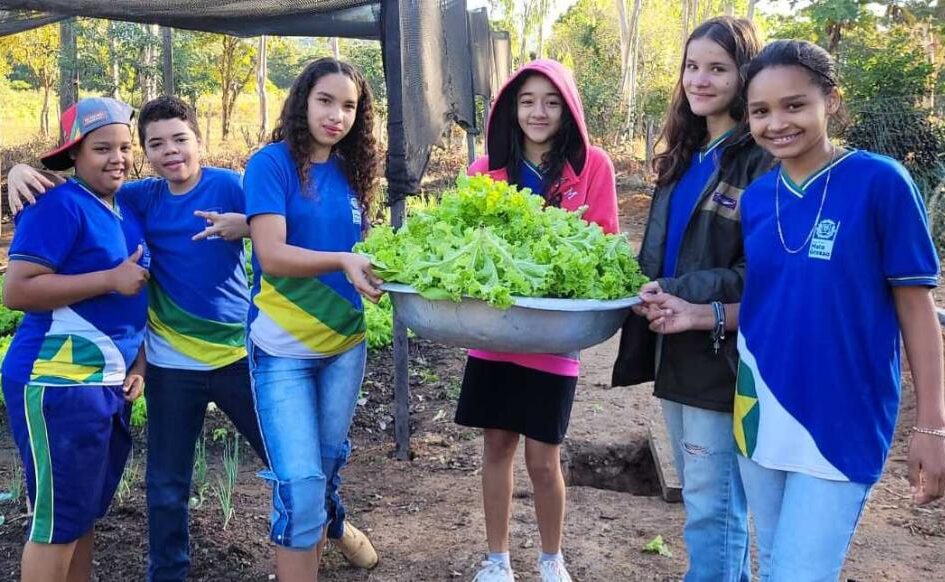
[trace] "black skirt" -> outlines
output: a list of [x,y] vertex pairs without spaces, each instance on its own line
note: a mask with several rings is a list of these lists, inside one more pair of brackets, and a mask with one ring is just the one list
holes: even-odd
[[511,363],[490,361],[468,356],[465,370],[455,420],[460,425],[479,428],[499,429],[518,433],[535,440],[551,444],[560,444],[564,439],[569,423],[578,378],[559,375],[524,367]]

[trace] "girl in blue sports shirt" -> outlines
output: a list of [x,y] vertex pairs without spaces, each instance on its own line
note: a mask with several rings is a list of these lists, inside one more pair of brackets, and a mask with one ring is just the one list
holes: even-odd
[[372,94],[363,76],[350,65],[325,57],[309,64],[292,85],[270,144],[251,156],[244,177],[246,208],[254,249],[254,280],[248,326],[248,346],[254,401],[270,470],[263,474],[271,484],[273,495],[271,538],[276,545],[277,576],[283,582],[315,580],[328,524],[341,523],[345,512],[339,494],[340,472],[349,454],[348,434],[364,372],[366,354],[364,314],[359,293],[376,302],[381,293],[368,259],[350,252],[367,225],[363,220],[374,190],[378,154],[372,134]]
[[762,581],[834,580],[838,577],[871,488],[879,479],[893,437],[900,397],[900,334],[910,363],[916,395],[916,417],[911,428],[908,458],[909,478],[917,505],[927,503],[945,495],[945,398],[941,334],[930,289],[938,284],[939,265],[921,195],[905,168],[888,157],[836,145],[827,134],[828,121],[842,112],[834,61],[824,49],[806,41],[787,40],[771,43],[750,63],[746,78],[749,121],[754,139],[780,161],[780,165],[754,182],[745,193],[742,215],[747,264],[746,284],[741,305],[694,305],[663,293],[649,298],[652,329],[666,334],[692,329],[712,329],[716,337],[737,326],[740,363],[734,406],[734,433],[741,453],[740,472],[756,527]]

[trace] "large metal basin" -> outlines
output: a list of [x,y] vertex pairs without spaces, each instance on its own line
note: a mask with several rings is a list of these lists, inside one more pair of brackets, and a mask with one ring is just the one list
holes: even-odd
[[632,305],[640,302],[638,297],[607,301],[540,298],[515,298],[515,305],[506,310],[498,309],[481,300],[466,298],[460,302],[427,300],[412,287],[394,283],[386,283],[381,287],[390,294],[398,317],[419,336],[442,343],[469,348],[506,352],[531,353],[563,353],[583,349],[605,341],[620,329]]

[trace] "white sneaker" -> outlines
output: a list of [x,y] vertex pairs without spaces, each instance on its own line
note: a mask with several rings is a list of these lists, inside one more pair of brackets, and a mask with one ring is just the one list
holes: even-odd
[[548,560],[539,562],[539,570],[541,582],[573,582],[564,564],[563,560]]
[[510,567],[500,563],[489,560],[484,560],[481,564],[481,568],[474,577],[472,582],[515,582],[514,574]]

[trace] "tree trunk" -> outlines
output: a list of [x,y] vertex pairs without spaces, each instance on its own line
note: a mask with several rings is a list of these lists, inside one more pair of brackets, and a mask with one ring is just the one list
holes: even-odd
[[175,88],[173,58],[173,30],[169,27],[161,27],[162,49],[162,53],[163,91],[164,95],[173,96],[176,92]]
[[529,0],[524,2],[522,17],[522,36],[520,44],[519,65],[520,66],[526,63],[526,54],[527,41],[529,30],[529,23],[532,15],[531,11],[533,7],[533,0]]
[[545,37],[544,32],[545,20],[548,14],[550,0],[540,0],[538,16],[538,47],[537,56],[539,59],[544,57],[544,43]]
[[267,38],[264,34],[259,40],[257,60],[257,68],[256,77],[259,103],[260,127],[258,137],[258,142],[263,143],[266,139],[269,124],[266,86],[267,76]]
[[109,63],[110,72],[109,70],[110,87],[109,96],[115,99],[119,99],[120,72],[115,25],[113,21],[109,21],[107,30],[108,38],[108,52],[110,64]]
[[78,92],[77,53],[75,26],[75,18],[70,18],[60,22],[59,84],[59,104],[60,112],[64,111],[70,106],[77,101]]
[[221,91],[222,95],[221,122],[221,138],[224,142],[228,139],[230,128],[230,109],[229,105],[230,101],[229,96],[235,82],[233,69],[234,65],[233,61],[235,57],[235,43],[236,39],[225,34],[222,38],[223,46],[221,68]]
[[630,57],[630,71],[628,105],[626,127],[629,140],[633,140],[637,105],[637,79],[639,66],[640,30],[639,32],[642,9],[642,0],[634,0],[634,5],[633,14],[631,18],[631,34],[633,41]]
[[43,80],[43,101],[40,116],[40,126],[41,132],[44,137],[48,137],[50,133],[49,122],[49,105],[52,83],[47,80]]
[[138,73],[139,84],[142,94],[142,103],[147,102],[157,97],[157,90],[155,76],[155,68],[156,53],[155,46],[157,42],[158,30],[158,25],[142,25],[145,40],[140,52],[140,63]]
[[755,8],[756,6],[757,0],[749,0],[749,2],[746,16],[749,21],[753,20]]
[[682,42],[681,44],[684,48],[688,39],[689,29],[689,17],[690,0],[682,0]]
[[330,37],[330,45],[332,52],[333,58],[340,61],[340,52],[339,41],[338,37]]
[[625,0],[614,0],[617,9],[618,19],[618,25],[620,44],[621,70],[621,77],[619,85],[619,91],[621,96],[626,95],[628,79],[630,47],[632,41],[630,31],[630,25],[625,4]]

